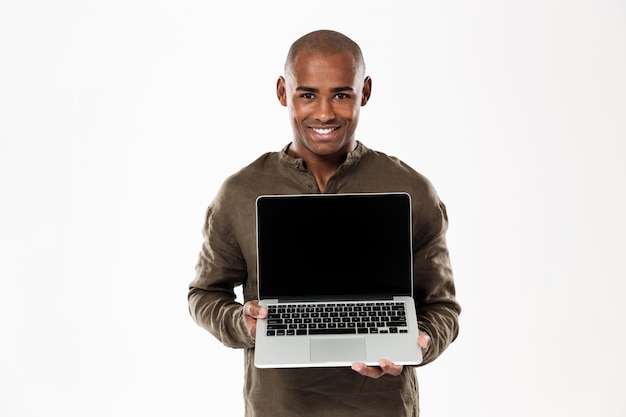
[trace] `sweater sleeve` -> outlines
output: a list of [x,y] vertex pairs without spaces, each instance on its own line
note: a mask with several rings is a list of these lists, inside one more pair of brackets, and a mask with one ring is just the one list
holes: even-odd
[[415,236],[414,247],[414,293],[418,316],[418,324],[421,331],[425,331],[431,338],[430,345],[424,353],[422,365],[432,362],[456,339],[459,330],[458,317],[462,309],[456,299],[456,294],[452,270],[445,238],[448,222],[445,205],[438,200],[432,209],[428,209],[429,216],[422,212],[422,217],[430,220],[420,224]]
[[235,301],[234,287],[243,283],[247,278],[247,272],[245,260],[235,240],[230,237],[221,223],[225,219],[221,219],[213,203],[207,210],[203,232],[204,240],[196,267],[196,276],[189,286],[188,298],[190,314],[196,323],[207,330],[226,346],[234,348],[246,348],[254,346],[254,340],[248,333],[243,323],[243,305]]

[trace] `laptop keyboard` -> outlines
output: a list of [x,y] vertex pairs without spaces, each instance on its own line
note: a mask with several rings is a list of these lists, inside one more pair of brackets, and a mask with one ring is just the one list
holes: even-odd
[[295,336],[341,334],[370,334],[393,333],[408,333],[404,302],[387,301],[379,302],[327,303],[276,304],[268,305],[267,336]]

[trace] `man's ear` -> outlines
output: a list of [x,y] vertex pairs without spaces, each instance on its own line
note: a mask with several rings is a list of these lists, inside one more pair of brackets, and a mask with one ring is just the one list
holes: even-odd
[[363,85],[362,96],[361,106],[365,106],[369,100],[371,95],[372,83],[372,79],[368,76],[367,76],[364,81]]
[[284,77],[280,76],[277,81],[276,87],[276,91],[277,97],[282,106],[287,106],[286,90],[285,85],[285,81]]

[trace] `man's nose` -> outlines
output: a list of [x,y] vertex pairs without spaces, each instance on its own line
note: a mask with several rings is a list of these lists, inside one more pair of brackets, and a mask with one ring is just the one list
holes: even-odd
[[335,115],[331,99],[321,99],[316,109],[316,113],[315,118],[322,122],[326,122],[335,118]]

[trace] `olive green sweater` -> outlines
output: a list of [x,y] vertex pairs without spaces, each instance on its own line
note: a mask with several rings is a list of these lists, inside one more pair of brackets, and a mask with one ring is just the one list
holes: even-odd
[[[189,286],[189,307],[193,319],[228,347],[245,349],[245,373],[244,394],[246,417],[315,417],[419,416],[417,380],[414,369],[406,366],[399,377],[385,376],[378,379],[366,378],[348,368],[261,369],[254,367],[254,340],[248,334],[242,322],[242,305],[235,301],[234,286],[243,285],[244,301],[257,299],[257,277],[255,227],[255,200],[261,194],[287,194],[320,193],[314,177],[305,167],[303,161],[287,155],[288,144],[282,151],[267,153],[227,179],[208,208],[203,233],[205,237],[196,268],[196,276]],[[414,293],[420,329],[431,335],[431,344],[424,354],[423,366],[437,358],[457,336],[460,307],[455,298],[455,290],[445,237],[448,221],[445,206],[428,180],[398,159],[369,149],[359,142],[327,184],[325,193],[391,192],[396,191],[408,192],[412,197],[414,266]]]

